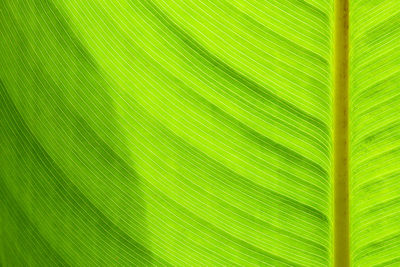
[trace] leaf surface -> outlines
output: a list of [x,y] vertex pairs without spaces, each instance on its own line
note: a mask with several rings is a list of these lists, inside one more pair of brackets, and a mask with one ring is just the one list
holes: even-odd
[[[0,234],[0,266],[169,266],[227,266],[331,266],[333,259],[333,139],[334,53],[334,0],[227,1],[115,0],[72,1],[50,0],[1,0],[0,5]],[[397,265],[400,258],[399,198],[399,129],[400,4],[395,1],[350,0],[350,190],[351,262],[352,266]]]
[[330,193],[331,25],[332,7],[329,1],[176,1],[1,1],[1,102],[2,119],[1,150],[2,221],[2,260],[3,264],[56,265],[165,265],[209,264],[222,265],[328,265],[330,258]]
[[350,78],[351,110],[350,114],[351,126],[351,195],[352,261],[355,266],[381,266],[398,265],[400,261],[400,230],[399,226],[400,198],[399,184],[400,170],[400,155],[399,151],[400,143],[399,113],[400,55],[400,3],[396,1],[370,1],[358,0],[351,2],[351,24],[352,34],[351,45]]

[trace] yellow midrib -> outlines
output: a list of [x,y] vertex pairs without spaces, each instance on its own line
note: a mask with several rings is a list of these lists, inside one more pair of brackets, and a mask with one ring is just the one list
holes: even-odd
[[333,222],[334,236],[334,242],[333,246],[334,256],[334,266],[346,267],[350,265],[349,240],[349,153],[348,145],[349,141],[348,124],[348,94],[349,52],[349,38],[348,34],[349,22],[349,0],[335,0],[335,35],[334,58],[334,132],[333,136],[334,150],[334,164],[333,168],[334,190],[334,218]]

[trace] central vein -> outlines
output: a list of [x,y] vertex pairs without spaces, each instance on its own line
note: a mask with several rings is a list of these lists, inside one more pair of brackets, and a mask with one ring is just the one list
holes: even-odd
[[349,23],[348,0],[335,0],[335,24],[334,69],[334,136],[333,134],[334,156],[333,178],[334,180],[334,241],[334,266],[346,267],[350,265],[349,240],[349,152],[348,145],[349,141],[348,124],[348,88],[349,58],[348,54],[349,48],[349,39],[348,35]]

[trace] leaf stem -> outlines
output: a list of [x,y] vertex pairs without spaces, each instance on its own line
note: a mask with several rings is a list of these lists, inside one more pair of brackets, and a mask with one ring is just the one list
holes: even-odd
[[334,151],[334,165],[333,169],[334,175],[334,248],[334,266],[346,267],[350,265],[349,240],[349,150],[348,145],[349,141],[348,122],[348,103],[349,59],[349,0],[335,0],[335,34],[334,67],[334,131],[333,135]]

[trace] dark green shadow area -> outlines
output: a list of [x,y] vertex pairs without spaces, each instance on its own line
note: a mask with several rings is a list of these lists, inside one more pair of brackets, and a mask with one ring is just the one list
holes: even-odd
[[6,45],[1,49],[0,84],[0,158],[1,254],[1,266],[30,265],[36,266],[91,265],[127,265],[132,266],[156,264],[166,264],[146,247],[146,210],[143,201],[140,178],[135,172],[134,163],[130,161],[129,150],[124,148],[125,142],[121,137],[109,85],[95,61],[65,20],[65,16],[49,1],[6,1],[1,4],[0,31],[5,33],[0,39]]

